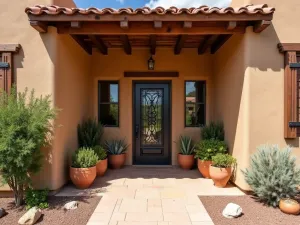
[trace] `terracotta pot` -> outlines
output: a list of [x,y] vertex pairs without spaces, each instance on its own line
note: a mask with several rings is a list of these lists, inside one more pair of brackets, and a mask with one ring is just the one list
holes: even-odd
[[77,188],[82,189],[88,188],[92,184],[96,177],[96,166],[88,168],[76,168],[70,167],[70,177],[73,183]]
[[225,168],[221,168],[215,167],[211,165],[210,164],[209,172],[211,177],[214,182],[214,185],[217,187],[225,187],[230,178],[232,173],[232,169],[231,167]]
[[183,169],[188,170],[192,169],[192,168],[194,164],[194,155],[186,155],[178,154],[178,162],[179,166]]
[[104,176],[105,172],[106,172],[108,163],[108,159],[107,158],[103,160],[99,160],[97,164],[96,165],[97,176]]
[[198,164],[197,162],[199,171],[201,173],[204,178],[209,178],[209,179],[211,178],[209,172],[209,168],[212,163],[212,161],[206,161],[198,159]]
[[108,158],[109,167],[113,169],[119,169],[125,164],[126,154],[122,154],[118,155],[109,155]]
[[292,199],[281,199],[279,203],[279,207],[281,210],[283,212],[287,214],[291,214],[298,215],[300,212],[300,206],[298,202]]

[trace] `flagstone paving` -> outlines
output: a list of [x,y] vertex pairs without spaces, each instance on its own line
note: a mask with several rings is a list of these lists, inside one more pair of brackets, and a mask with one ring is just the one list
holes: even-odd
[[214,225],[202,203],[197,196],[201,195],[210,196],[245,195],[238,188],[231,185],[225,188],[216,188],[213,184],[212,180],[202,178],[198,170],[185,171],[177,167],[135,167],[129,166],[119,170],[108,170],[105,176],[97,178],[91,188],[84,190],[78,190],[72,185],[67,186],[56,196],[78,196],[93,195],[102,196],[101,200],[96,208],[87,225],[178,225]]

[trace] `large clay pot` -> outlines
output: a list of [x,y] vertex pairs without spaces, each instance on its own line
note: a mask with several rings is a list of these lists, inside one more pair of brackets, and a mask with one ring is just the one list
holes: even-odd
[[282,212],[289,214],[291,214],[298,215],[300,212],[300,206],[298,202],[292,199],[281,199],[279,203],[279,208],[280,208]]
[[186,155],[178,154],[178,162],[179,166],[183,169],[189,170],[192,169],[192,168],[194,164],[194,155]]
[[212,163],[212,161],[206,161],[198,159],[198,164],[197,162],[199,171],[201,173],[204,178],[211,178],[209,172],[209,168]]
[[97,176],[104,176],[105,173],[107,169],[108,162],[107,158],[103,160],[99,160],[97,164],[96,165]]
[[125,163],[126,158],[126,154],[121,154],[119,155],[109,155],[108,158],[109,167],[113,169],[120,169]]
[[77,188],[82,189],[88,188],[92,184],[96,177],[96,166],[88,168],[76,168],[70,167],[70,177],[73,183]]
[[211,165],[210,166],[209,171],[211,178],[213,181],[216,187],[225,187],[230,178],[232,173],[232,169],[231,167],[225,168],[221,168],[215,167]]

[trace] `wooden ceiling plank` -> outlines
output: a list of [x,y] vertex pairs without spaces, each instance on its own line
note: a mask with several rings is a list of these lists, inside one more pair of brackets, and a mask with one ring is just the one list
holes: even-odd
[[155,55],[156,53],[156,35],[150,35],[150,51],[151,55]]
[[89,35],[90,40],[91,40],[100,52],[104,55],[108,55],[108,49],[104,43],[101,38],[94,35]]
[[0,52],[18,52],[20,48],[20,44],[0,44]]
[[209,47],[210,46],[215,42],[218,36],[219,35],[210,35],[206,36],[206,37],[203,42],[201,42],[198,48],[198,54],[200,55],[205,53]]
[[127,55],[131,55],[132,51],[132,49],[127,35],[121,35],[120,38],[123,45],[124,50]]
[[38,21],[30,21],[30,25],[40,33],[47,33],[48,29],[48,27],[47,23]]
[[183,24],[183,28],[192,28],[192,21],[184,21]]
[[215,54],[226,42],[228,40],[229,40],[232,35],[220,35],[212,45],[211,48],[211,54]]
[[155,29],[159,29],[162,28],[162,21],[154,21],[154,27]]
[[177,40],[176,45],[174,49],[174,53],[175,55],[179,55],[180,54],[182,49],[184,45],[184,43],[187,37],[187,35],[179,35],[178,39]]
[[88,45],[83,39],[76,35],[71,35],[71,37],[85,50],[90,56],[92,53],[92,46]]
[[129,24],[127,20],[122,20],[124,21],[120,21],[120,27],[123,29],[128,29],[129,28]]
[[270,21],[263,20],[258,22],[254,25],[253,30],[255,33],[259,33],[266,29],[267,27],[271,25],[272,22]]
[[74,28],[80,28],[81,26],[81,22],[79,21],[71,21],[71,27]]
[[237,26],[237,22],[235,21],[229,21],[228,23],[227,30],[232,30],[236,28]]

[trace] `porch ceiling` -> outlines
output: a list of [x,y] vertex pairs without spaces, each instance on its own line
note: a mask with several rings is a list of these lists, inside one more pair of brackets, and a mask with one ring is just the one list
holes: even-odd
[[246,27],[253,26],[253,31],[257,33],[261,32],[270,25],[275,9],[265,5],[250,5],[238,8],[221,8],[202,6],[198,8],[180,9],[173,7],[166,9],[159,7],[155,9],[143,8],[134,10],[129,8],[115,10],[110,8],[102,9],[90,8],[86,9],[72,8],[66,8],[55,6],[37,6],[25,8],[25,11],[28,15],[31,26],[42,33],[47,31],[48,26],[56,26],[58,34],[69,34],[88,54],[92,54],[92,48],[96,48],[103,54],[108,54],[108,48],[123,48],[126,54],[131,54],[133,48],[146,47],[150,49],[151,54],[155,54],[156,47],[168,47],[174,49],[174,54],[180,54],[182,48],[194,48],[198,50],[198,54],[202,54],[209,50],[213,55],[233,34],[245,32]]

